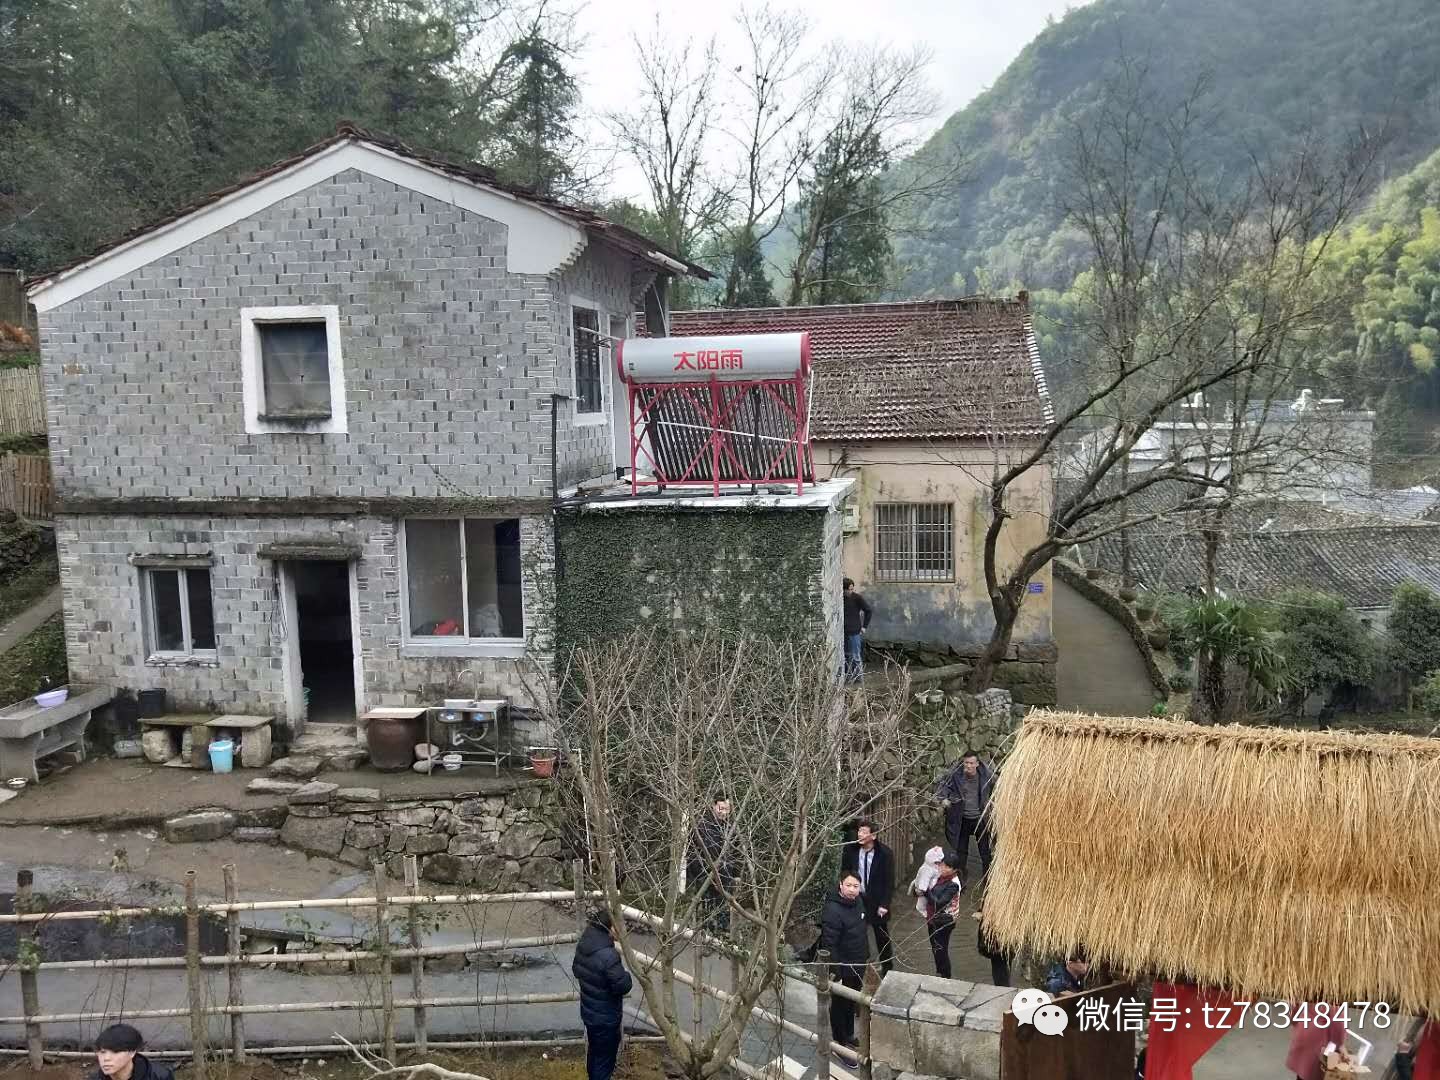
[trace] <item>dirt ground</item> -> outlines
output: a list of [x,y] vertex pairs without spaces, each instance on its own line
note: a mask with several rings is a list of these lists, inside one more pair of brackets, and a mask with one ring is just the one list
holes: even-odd
[[[585,1048],[565,1046],[545,1048],[533,1047],[433,1053],[422,1059],[450,1070],[492,1080],[583,1080],[585,1073]],[[374,1072],[351,1059],[339,1056],[296,1059],[263,1060],[241,1066],[224,1062],[212,1063],[206,1072],[206,1080],[364,1080]],[[659,1047],[652,1043],[626,1045],[616,1076],[618,1080],[664,1080],[666,1075]],[[22,1060],[0,1068],[0,1076],[6,1080],[85,1080],[94,1073],[92,1063],[72,1058],[34,1071]],[[194,1070],[188,1063],[177,1069],[177,1080],[198,1080]],[[399,1065],[417,1064],[421,1059],[401,1054]]]

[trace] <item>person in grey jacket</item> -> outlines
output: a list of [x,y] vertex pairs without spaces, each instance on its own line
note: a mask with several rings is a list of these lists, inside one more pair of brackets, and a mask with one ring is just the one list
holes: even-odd
[[982,880],[987,877],[992,858],[992,829],[988,812],[995,777],[992,768],[973,750],[967,750],[953,769],[940,783],[936,793],[944,810],[947,847],[959,857],[958,871],[963,889],[969,857],[970,837],[975,837],[982,866]]

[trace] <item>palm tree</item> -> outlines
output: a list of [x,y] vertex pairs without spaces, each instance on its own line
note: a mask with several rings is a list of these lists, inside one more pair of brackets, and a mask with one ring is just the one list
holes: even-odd
[[1197,720],[1215,722],[1224,717],[1227,700],[1226,673],[1231,663],[1245,670],[1253,681],[1267,691],[1276,692],[1282,688],[1286,677],[1286,659],[1276,645],[1276,635],[1268,629],[1259,610],[1243,601],[1213,596],[1188,605],[1181,614],[1178,628],[1193,645],[1197,661],[1197,676],[1194,703]]

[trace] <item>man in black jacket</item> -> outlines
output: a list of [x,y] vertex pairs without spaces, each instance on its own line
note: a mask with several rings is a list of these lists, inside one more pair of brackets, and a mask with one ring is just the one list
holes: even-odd
[[150,1060],[139,1052],[143,1045],[143,1038],[138,1030],[127,1024],[116,1024],[104,1029],[95,1040],[97,1070],[92,1076],[92,1080],[174,1080],[174,1073],[170,1067]]
[[[865,925],[865,910],[860,900],[861,882],[853,871],[842,875],[837,892],[828,898],[821,919],[821,944],[829,951],[831,964],[830,977],[850,988],[860,990],[863,984],[863,969],[868,959],[868,943]],[[859,1047],[855,1035],[855,1005],[850,999],[831,994],[830,1019],[833,1041],[852,1049]]]
[[878,830],[874,822],[863,821],[857,826],[857,843],[846,845],[842,853],[842,871],[855,873],[861,881],[861,898],[866,919],[874,935],[878,957],[884,973],[891,971],[894,964],[893,946],[889,933],[889,916],[895,882],[895,862],[891,848],[878,841]]
[[625,969],[616,945],[609,911],[600,910],[592,914],[576,948],[572,972],[579,986],[581,1018],[587,1033],[587,1080],[610,1080],[614,1072],[621,1041],[624,997],[632,990],[632,977]]
[[863,674],[863,636],[873,616],[873,608],[861,593],[855,590],[853,580],[847,577],[842,580],[842,590],[845,674],[848,682],[859,682]]
[[717,793],[708,812],[703,815],[695,827],[687,856],[687,887],[698,895],[703,925],[707,932],[719,935],[729,931],[729,910],[720,886],[732,889],[737,879],[736,867],[737,859],[733,840],[730,835],[732,824],[730,820],[731,802],[725,795]]

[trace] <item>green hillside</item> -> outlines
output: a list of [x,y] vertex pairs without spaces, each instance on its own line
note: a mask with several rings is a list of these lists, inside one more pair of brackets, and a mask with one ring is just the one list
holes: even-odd
[[1081,266],[1086,247],[1060,228],[1069,143],[1077,123],[1093,113],[1119,58],[1143,65],[1159,99],[1179,99],[1202,73],[1211,77],[1202,154],[1240,179],[1251,154],[1276,154],[1307,130],[1333,136],[1389,126],[1385,166],[1392,175],[1404,172],[1440,144],[1440,8],[1435,0],[1098,0],[1048,27],[1021,53],[991,89],[949,119],[917,157],[956,143],[973,158],[972,180],[956,192],[928,203],[918,214],[916,234],[897,246],[908,276],[900,291],[909,294],[969,292],[983,283],[1064,287]]

